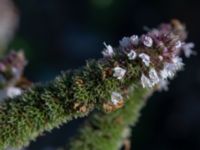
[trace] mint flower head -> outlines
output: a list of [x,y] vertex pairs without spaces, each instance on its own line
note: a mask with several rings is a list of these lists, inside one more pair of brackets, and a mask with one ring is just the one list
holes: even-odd
[[[114,77],[120,80],[123,78],[138,78],[134,81],[140,81],[142,86],[145,88],[161,87],[167,90],[168,79],[172,79],[178,71],[182,70],[184,66],[182,55],[183,53],[187,58],[196,53],[192,49],[195,45],[192,43],[186,43],[187,33],[184,25],[177,20],[172,20],[171,23],[166,23],[162,24],[157,28],[148,31],[147,33],[140,36],[136,35],[135,34],[129,37],[124,37],[119,42],[120,46],[117,48],[113,48],[110,50],[110,54],[115,54],[115,56],[111,58],[104,54],[104,60],[108,62],[112,66],[121,66],[119,67],[114,67],[114,72],[113,77]],[[129,72],[133,72],[130,70],[136,67],[139,68],[136,77],[130,77]],[[126,63],[130,61],[129,65]]]

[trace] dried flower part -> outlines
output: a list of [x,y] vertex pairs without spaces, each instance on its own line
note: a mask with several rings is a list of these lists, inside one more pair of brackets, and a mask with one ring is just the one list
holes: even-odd
[[120,67],[116,67],[113,69],[114,73],[113,76],[120,80],[123,79],[124,75],[125,77],[126,70]]
[[75,102],[73,105],[73,109],[77,110],[78,108],[81,104],[80,102]]
[[150,63],[150,58],[147,54],[143,53],[142,53],[140,55],[139,53],[139,57],[143,60],[142,61],[147,67],[149,67]]
[[79,109],[79,112],[83,113],[87,112],[87,107],[83,105],[83,107],[82,105]]
[[33,83],[26,78],[22,76],[18,81],[17,81],[15,86],[19,87],[20,89],[25,90],[29,88],[30,88]]
[[113,72],[112,69],[111,69],[107,67],[107,69],[106,67],[103,71],[102,69],[102,78],[103,80],[107,78],[108,76],[112,76]]
[[75,81],[75,82],[79,87],[83,87],[84,85],[84,81],[79,77],[77,77]]
[[112,103],[104,103],[103,106],[103,110],[108,113],[112,112],[121,108],[124,106],[124,101],[122,101],[124,100],[120,101],[115,105]]
[[134,60],[137,56],[136,52],[133,50],[131,50],[127,55],[129,59],[130,60]]
[[88,105],[77,101],[77,103],[76,101],[73,105],[73,109],[77,112],[81,113],[85,113],[89,111],[87,110],[89,110],[91,106]]

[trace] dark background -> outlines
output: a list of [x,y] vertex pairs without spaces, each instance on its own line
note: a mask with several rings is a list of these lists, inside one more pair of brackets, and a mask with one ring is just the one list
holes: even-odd
[[[114,46],[118,46],[118,41],[124,36],[129,36],[133,34],[141,34],[143,31],[143,26],[155,27],[162,22],[167,22],[174,18],[177,18],[186,23],[189,33],[189,41],[193,41],[196,45],[195,50],[198,52],[200,41],[200,1],[196,0],[100,0],[16,0],[14,1],[20,12],[20,23],[18,31],[15,38],[11,43],[10,47],[16,49],[23,48],[29,61],[25,74],[29,79],[35,82],[52,80],[60,71],[78,67],[84,64],[86,59],[91,58],[100,58],[104,41]],[[170,89],[168,92],[156,93],[149,101],[147,105],[143,110],[139,123],[134,127],[132,139],[132,149],[137,150],[144,150],[148,149],[157,150],[200,150],[200,54],[184,61],[186,62],[185,71],[178,73],[178,77],[173,80],[170,85]],[[29,150],[38,150],[51,149],[47,147],[59,147],[65,145],[67,138],[75,134],[76,128],[83,122],[83,118],[63,126],[59,129],[55,129],[51,133],[47,133],[43,136],[38,138],[36,142],[31,143]]]

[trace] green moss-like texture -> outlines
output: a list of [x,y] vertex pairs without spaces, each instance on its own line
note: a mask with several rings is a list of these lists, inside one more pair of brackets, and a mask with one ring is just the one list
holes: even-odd
[[115,150],[119,149],[122,145],[123,139],[127,138],[128,135],[129,137],[129,128],[133,126],[137,121],[140,115],[140,113],[139,113],[141,109],[145,104],[147,96],[152,92],[150,90],[146,90],[139,86],[135,88],[133,89],[135,90],[131,90],[130,96],[127,100],[125,107],[114,112],[108,114],[100,113],[93,114],[86,123],[80,130],[78,135],[70,141],[69,145],[67,146],[66,150]]
[[[120,81],[116,79],[111,75],[106,75],[106,79],[105,77],[104,70],[112,65],[111,63],[106,64],[99,61],[89,61],[86,66],[77,70],[66,72],[59,76],[53,81],[45,85],[36,85],[25,92],[22,95],[15,98],[4,101],[0,106],[0,149],[3,149],[7,147],[21,147],[29,144],[30,140],[34,140],[37,136],[41,134],[45,131],[49,131],[54,128],[59,126],[73,119],[78,117],[82,117],[86,115],[95,108],[99,109],[103,109],[102,105],[106,102],[110,101],[110,96],[112,91],[121,91],[130,84],[127,80]],[[139,73],[133,69],[134,78]]]

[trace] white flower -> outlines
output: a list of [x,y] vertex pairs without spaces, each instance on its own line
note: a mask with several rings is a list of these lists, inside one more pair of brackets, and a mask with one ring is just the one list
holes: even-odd
[[175,43],[175,48],[177,49],[181,48],[182,44],[182,42],[180,40]]
[[167,91],[168,91],[169,88],[168,87],[169,84],[168,80],[160,80],[159,84],[158,85],[158,90],[160,91],[164,91],[162,90]]
[[168,78],[172,79],[174,77],[177,70],[176,65],[172,63],[167,63],[164,65],[164,69],[162,70],[161,70],[160,74],[163,79],[167,79]]
[[153,41],[151,37],[147,36],[144,36],[142,40],[143,44],[148,47],[151,47],[153,45]]
[[127,55],[129,59],[130,60],[134,60],[137,56],[136,52],[133,50],[131,50]]
[[179,57],[176,57],[172,58],[172,63],[165,63],[164,66],[163,70],[160,71],[160,75],[162,78],[163,79],[172,78],[176,75],[175,74],[177,71],[182,69],[184,65],[181,58]]
[[121,94],[117,92],[112,92],[111,98],[111,102],[115,105],[117,105],[122,99],[123,101],[123,98]]
[[159,77],[155,69],[153,68],[151,68],[149,72],[149,78],[147,77],[143,74],[142,73],[141,79],[141,83],[144,89],[145,87],[150,88],[159,83],[160,81]]
[[142,60],[144,64],[148,67],[150,63],[150,58],[147,54],[143,53],[139,54],[139,56]]
[[123,37],[125,38],[121,38],[123,39],[119,41],[120,46],[124,47],[125,48],[129,46],[130,46],[130,38],[128,37]]
[[187,58],[188,58],[192,55],[193,55],[197,54],[191,49],[194,48],[194,43],[184,43],[182,47],[184,53]]
[[22,94],[22,90],[20,88],[14,87],[8,87],[6,91],[6,95],[10,98],[13,98],[17,96]]
[[157,84],[160,80],[156,71],[154,68],[151,68],[149,72],[149,77],[152,83],[152,85],[153,85]]
[[143,88],[147,88],[145,87],[150,88],[153,86],[149,78],[147,77],[143,74],[142,73],[141,79],[141,83]]
[[133,45],[137,45],[139,43],[139,39],[137,35],[133,35],[130,37],[130,41]]
[[173,57],[172,60],[174,66],[174,70],[177,71],[182,69],[184,65],[183,60],[182,62],[182,58],[181,58],[177,56],[178,57]]
[[104,44],[106,48],[104,51],[102,51],[103,56],[106,57],[112,57],[114,55],[114,51],[111,45],[107,45],[104,41]]
[[114,70],[114,72],[113,76],[120,80],[125,76],[126,70],[120,67],[116,67],[112,70]]
[[160,75],[162,79],[166,79],[170,76],[173,76],[175,74],[170,72],[172,71],[168,71],[164,66],[164,69],[160,71]]

